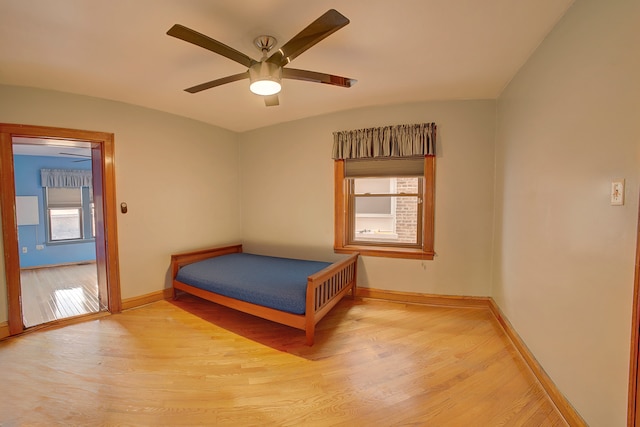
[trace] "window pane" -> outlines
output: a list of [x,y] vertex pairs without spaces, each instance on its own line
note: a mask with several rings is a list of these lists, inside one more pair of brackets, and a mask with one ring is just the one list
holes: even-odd
[[396,179],[396,192],[399,193],[412,194],[416,194],[419,190],[419,182],[420,178],[414,177],[400,177]]
[[394,178],[354,178],[354,190],[355,194],[383,194],[394,193],[395,191],[392,187]]
[[398,238],[398,242],[415,244],[418,243],[418,197],[398,197],[396,200],[396,231]]
[[63,209],[53,208],[49,210],[51,241],[59,240],[80,239],[82,238],[81,227],[81,214],[80,209]]
[[[418,223],[419,221],[418,198],[414,196],[401,196],[403,197],[374,198],[377,199],[389,199],[393,208],[389,215],[363,214],[356,214],[354,220],[354,232],[352,238],[354,241],[369,242],[375,242],[399,244],[418,244]],[[356,212],[358,212],[358,203],[360,199],[374,199],[365,197],[356,197]]]
[[376,197],[356,196],[355,201],[355,205],[356,215],[382,215],[380,214],[388,215],[392,214],[392,197]]

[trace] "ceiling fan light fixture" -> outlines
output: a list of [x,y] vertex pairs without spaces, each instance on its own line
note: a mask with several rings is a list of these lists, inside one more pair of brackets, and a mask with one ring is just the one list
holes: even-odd
[[254,94],[265,96],[274,95],[280,92],[281,88],[282,68],[275,64],[265,61],[252,65],[249,69],[250,89]]
[[280,105],[277,94],[282,90],[281,83],[282,78],[325,84],[347,88],[352,86],[356,81],[355,79],[311,71],[285,68],[292,60],[349,23],[348,19],[334,9],[330,9],[270,55],[268,54],[277,46],[277,41],[274,37],[267,35],[258,36],[254,41],[254,45],[263,54],[260,62],[241,52],[203,34],[179,24],[175,24],[167,31],[167,35],[180,39],[225,57],[244,66],[248,71],[216,79],[185,89],[185,91],[192,94],[240,80],[249,79],[251,92],[263,96],[266,107]]

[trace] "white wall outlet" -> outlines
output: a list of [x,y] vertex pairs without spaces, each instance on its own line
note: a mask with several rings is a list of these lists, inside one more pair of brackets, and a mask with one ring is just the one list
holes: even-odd
[[618,179],[613,181],[612,180],[611,191],[611,205],[624,205],[624,179]]
[[26,253],[28,252],[28,248],[26,247],[22,247],[22,253]]

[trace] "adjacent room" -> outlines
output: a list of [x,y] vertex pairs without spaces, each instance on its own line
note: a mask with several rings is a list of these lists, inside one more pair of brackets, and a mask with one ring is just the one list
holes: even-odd
[[18,226],[18,242],[20,249],[20,276],[23,324],[27,328],[85,314],[99,312],[101,308],[97,275],[95,245],[95,224],[92,177],[91,152],[89,148],[73,148],[48,144],[56,141],[43,141],[39,144],[20,144],[21,138],[12,139],[14,156],[13,160],[16,191],[16,214]]
[[[3,260],[0,264],[0,364],[3,368],[0,425],[569,425],[612,426],[636,425],[638,391],[638,240],[640,148],[636,130],[640,119],[640,2],[633,0],[350,1],[346,2],[278,0],[259,2],[116,0],[108,2],[4,0],[0,6],[0,175]],[[303,294],[299,303],[327,299],[294,315],[195,288],[176,274],[209,248],[239,248],[249,254],[324,263],[304,276],[331,281],[332,296]],[[83,269],[45,293],[46,283],[66,266]],[[321,272],[355,258],[354,269],[327,280]]]

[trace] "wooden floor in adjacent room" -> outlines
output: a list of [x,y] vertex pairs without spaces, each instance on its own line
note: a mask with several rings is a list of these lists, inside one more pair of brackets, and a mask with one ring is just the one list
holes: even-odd
[[21,270],[20,274],[22,297],[23,322],[26,328],[49,322],[99,311],[97,268],[95,263],[82,264],[26,269]]
[[185,295],[177,301],[163,301],[95,320],[45,329],[0,341],[0,365],[2,369],[0,408],[0,425],[133,425],[336,426],[393,426],[400,425],[457,426],[562,426],[566,424],[488,309],[412,305],[373,300],[345,299],[319,324],[314,347],[304,346],[304,332],[254,317]]

